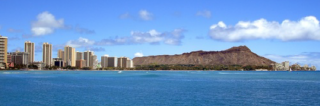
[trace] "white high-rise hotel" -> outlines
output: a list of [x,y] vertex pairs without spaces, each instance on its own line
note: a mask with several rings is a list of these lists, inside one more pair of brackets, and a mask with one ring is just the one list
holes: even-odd
[[44,65],[51,66],[52,62],[52,45],[48,43],[43,43],[43,62],[46,64]]
[[34,50],[35,46],[34,43],[30,42],[31,41],[26,41],[25,44],[25,48],[24,48],[26,53],[28,53],[29,54],[28,59],[29,64],[32,64],[34,61],[34,54],[35,50],[34,52],[35,48]]

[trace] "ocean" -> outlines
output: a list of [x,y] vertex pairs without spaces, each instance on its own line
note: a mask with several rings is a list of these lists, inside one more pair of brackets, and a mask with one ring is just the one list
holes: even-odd
[[216,106],[229,106],[231,105],[242,106],[320,106],[320,72],[266,72],[244,71],[0,71],[0,105],[3,106]]

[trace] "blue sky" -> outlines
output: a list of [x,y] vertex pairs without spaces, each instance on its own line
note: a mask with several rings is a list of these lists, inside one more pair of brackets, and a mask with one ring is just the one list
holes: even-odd
[[28,40],[35,43],[36,47],[35,60],[42,61],[42,50],[41,46],[43,42],[48,42],[53,44],[53,57],[56,57],[58,49],[63,49],[63,45],[70,45],[76,47],[76,51],[92,50],[99,56],[107,54],[111,56],[126,56],[132,58],[142,55],[147,56],[151,55],[176,54],[198,50],[213,51],[224,50],[234,46],[246,45],[254,52],[277,62],[288,60],[292,63],[306,64],[320,66],[320,29],[319,25],[320,9],[318,0],[309,0],[305,1],[301,0],[227,0],[216,1],[212,0],[152,0],[133,0],[129,1],[121,0],[68,0],[70,1],[62,0],[0,0],[0,34],[9,38],[8,51],[23,50],[24,42]]

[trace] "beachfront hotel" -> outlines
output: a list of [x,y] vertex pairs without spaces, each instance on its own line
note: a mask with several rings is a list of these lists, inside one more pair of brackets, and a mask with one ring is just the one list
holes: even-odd
[[34,61],[34,56],[35,48],[34,50],[35,46],[34,43],[29,41],[26,41],[25,44],[25,48],[24,48],[26,53],[30,54],[29,55],[28,58],[28,62],[31,63],[35,62]]
[[5,68],[7,61],[7,49],[8,45],[7,44],[8,42],[7,37],[5,37],[1,35],[0,36],[0,68],[3,69]]
[[101,67],[103,68],[107,68],[108,66],[108,55],[103,55],[105,56],[101,56]]
[[46,66],[51,66],[52,62],[52,45],[48,43],[43,43],[43,61]]
[[108,61],[107,66],[108,67],[116,67],[116,65],[117,61],[116,63],[117,58],[115,57],[108,57],[107,60],[108,58],[107,63]]
[[90,67],[91,69],[92,65],[91,67],[92,63],[91,65],[92,60],[91,62],[92,58],[91,60],[92,56],[93,54],[94,56],[94,52],[89,50],[87,51],[85,51],[83,55],[84,55],[83,59],[84,59],[86,63],[86,67]]
[[75,67],[76,65],[76,57],[75,48],[74,48],[70,46],[65,46],[64,49],[64,61],[66,65],[64,66],[70,66]]

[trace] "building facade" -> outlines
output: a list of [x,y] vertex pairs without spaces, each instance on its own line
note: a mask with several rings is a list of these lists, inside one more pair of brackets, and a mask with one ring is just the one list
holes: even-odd
[[108,66],[108,55],[103,55],[105,56],[101,56],[101,67],[103,68],[107,68]]
[[129,58],[125,57],[119,57],[117,60],[117,67],[122,68],[128,68],[127,65],[127,60],[131,60]]
[[57,57],[62,59],[63,61],[64,59],[64,51],[60,49],[58,51],[58,56]]
[[7,49],[8,45],[7,47],[8,39],[8,38],[1,35],[0,36],[0,68],[3,69],[6,67],[7,61]]
[[115,57],[108,57],[108,62],[107,66],[110,67],[117,67],[117,58]]
[[74,67],[76,66],[76,57],[75,48],[69,46],[65,46],[64,49],[64,58],[65,66],[69,66],[67,65]]
[[90,51],[85,51],[84,53],[84,57],[83,58],[86,62],[86,67],[88,67],[92,68],[93,67],[89,65],[91,64],[92,66],[92,61],[89,60],[93,60],[91,58],[93,54],[94,56],[94,52],[89,50]]
[[14,63],[16,65],[28,65],[29,64],[28,57],[29,54],[25,52],[21,52],[18,51],[14,52],[8,53],[8,57],[11,57],[7,60],[10,64],[11,62]]
[[92,69],[97,69],[98,62],[97,57],[96,55],[92,55],[90,58],[90,66],[88,66]]
[[62,58],[53,58],[53,62],[54,64],[52,65],[59,67],[59,68],[64,67],[64,63]]
[[77,68],[81,68],[85,67],[86,62],[84,61],[86,60],[81,59],[80,60],[76,60],[76,66]]
[[76,60],[83,60],[83,52],[76,52]]
[[46,66],[52,66],[52,45],[48,43],[43,43],[43,61]]
[[29,54],[28,59],[28,60],[31,65],[34,61],[34,54],[35,50],[34,52],[35,48],[34,50],[35,46],[34,43],[30,42],[31,41],[26,41],[25,44],[25,49],[24,47],[25,51],[25,52]]
[[289,66],[290,68],[289,63],[289,61],[285,61],[283,62],[282,62],[284,70],[289,71],[290,70]]
[[130,59],[128,59],[126,63],[126,65],[127,63],[126,68],[133,68],[133,61]]

